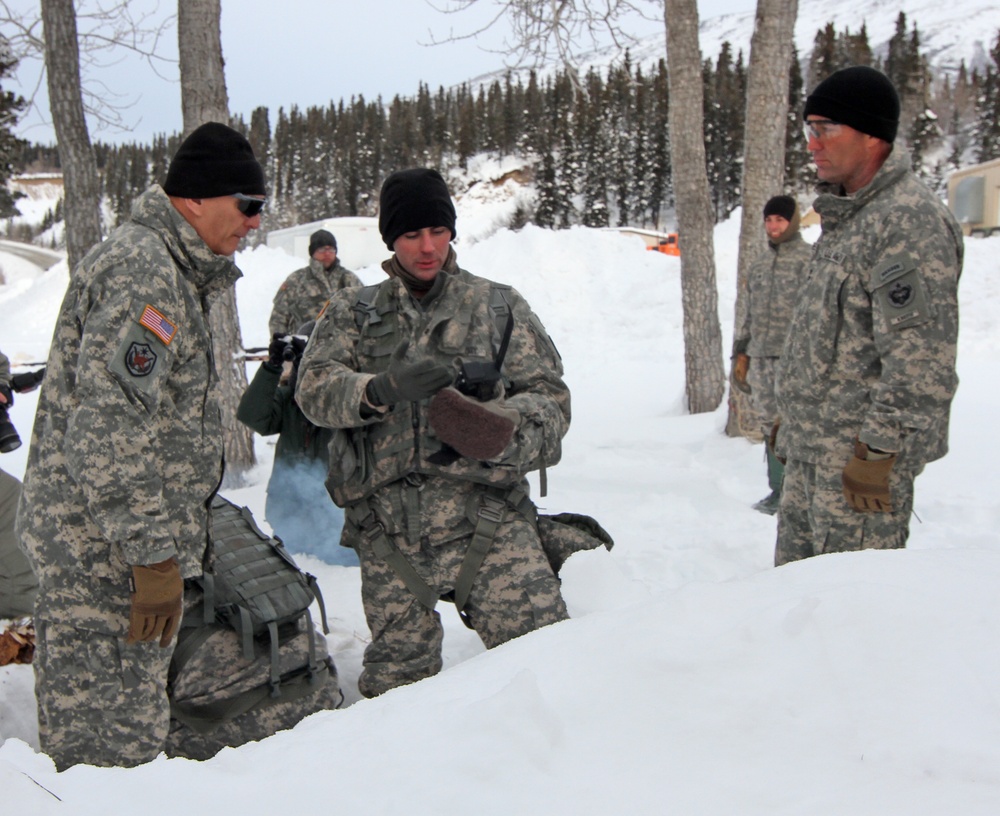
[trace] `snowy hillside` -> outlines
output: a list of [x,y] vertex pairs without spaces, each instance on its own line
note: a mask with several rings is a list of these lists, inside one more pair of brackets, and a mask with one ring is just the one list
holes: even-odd
[[[561,464],[551,470],[543,512],[577,511],[595,515],[617,540],[614,551],[579,554],[564,569],[564,591],[573,619],[486,653],[449,607],[440,609],[446,628],[444,673],[373,701],[359,700],[355,684],[368,635],[360,605],[357,571],[300,559],[320,580],[331,617],[330,645],[347,695],[348,708],[313,716],[294,730],[202,762],[162,759],[133,770],[77,767],[59,775],[37,748],[30,667],[0,668],[0,781],[6,811],[33,815],[319,812],[429,816],[453,805],[481,814],[761,816],[945,816],[993,816],[1000,811],[1000,650],[1000,515],[996,471],[1000,444],[991,422],[1000,412],[1000,326],[1000,237],[969,241],[961,289],[960,387],[954,408],[951,453],[919,477],[910,549],[829,556],[778,569],[771,567],[776,521],[749,508],[768,491],[761,447],[724,436],[725,408],[695,417],[684,412],[682,325],[678,260],[644,250],[639,239],[584,228],[490,233],[491,208],[468,195],[459,206],[459,260],[465,268],[516,285],[545,322],[564,357],[575,413]],[[64,263],[42,274],[3,254],[11,283],[0,287],[0,348],[16,362],[44,358],[67,275]],[[303,261],[262,246],[239,254],[238,301],[246,346],[264,343],[271,297],[282,279]],[[716,230],[723,348],[731,341],[739,214]],[[261,518],[273,447],[258,437],[259,466],[250,486],[228,494]],[[27,440],[38,395],[19,396],[10,416]],[[28,446],[0,458],[0,467],[21,476]],[[382,276],[374,266],[360,271],[366,283]]]

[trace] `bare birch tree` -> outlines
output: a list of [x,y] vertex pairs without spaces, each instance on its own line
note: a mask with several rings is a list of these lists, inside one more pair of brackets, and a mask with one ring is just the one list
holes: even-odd
[[[758,0],[748,71],[741,221],[735,318],[739,326],[746,307],[748,269],[753,261],[766,247],[761,213],[768,198],[783,193],[790,70],[792,60],[798,0]],[[727,431],[729,435],[757,435],[759,422],[741,422],[741,416],[751,410],[743,393],[731,387]]]
[[155,67],[164,61],[156,54],[160,37],[173,20],[131,9],[128,0],[79,5],[70,0],[42,0],[39,10],[0,0],[0,20],[13,56],[18,63],[29,65],[38,58],[44,60],[45,72],[39,72],[39,82],[27,97],[28,107],[38,107],[35,97],[44,75],[49,99],[49,108],[63,173],[67,256],[71,271],[88,249],[102,239],[100,216],[100,189],[95,159],[89,135],[88,116],[100,127],[124,127],[123,113],[132,103],[102,83],[83,81],[83,68],[92,65],[106,65],[116,52],[128,51],[142,56]]
[[725,391],[725,383],[714,249],[714,227],[704,141],[703,90],[698,32],[699,25],[696,0],[665,0],[665,15],[670,112],[671,163],[681,249],[681,267],[687,406],[692,413],[711,412],[720,405]]
[[[221,0],[178,0],[178,31],[184,136],[188,135],[201,124],[210,121],[229,123],[228,101],[221,41]],[[212,296],[209,318],[216,364],[221,382],[221,403],[225,433],[224,446],[226,469],[224,486],[242,485],[245,474],[255,463],[252,432],[236,419],[236,409],[247,384],[245,365],[238,357],[242,344],[236,302],[235,287],[231,286]]]
[[[720,405],[725,389],[713,240],[714,227],[706,167],[703,126],[703,97],[696,0],[666,0],[665,8],[670,104],[670,130],[676,206],[683,250],[681,255],[687,406],[692,413],[712,411]],[[659,0],[511,0],[497,4],[499,10],[492,19],[469,34],[448,37],[445,41],[470,38],[484,32],[505,15],[511,24],[514,42],[507,43],[515,57],[514,64],[532,63],[538,65],[555,56],[573,77],[577,74],[572,59],[581,41],[592,42],[603,33],[620,45],[635,41],[620,27],[625,15],[659,7]],[[477,4],[478,0],[454,0],[439,7],[440,12],[457,13]]]
[[71,272],[90,248],[101,240],[98,173],[85,116],[81,86],[76,17],[73,0],[41,0],[45,60],[50,110],[58,144],[58,151],[63,172],[64,204],[68,264]]

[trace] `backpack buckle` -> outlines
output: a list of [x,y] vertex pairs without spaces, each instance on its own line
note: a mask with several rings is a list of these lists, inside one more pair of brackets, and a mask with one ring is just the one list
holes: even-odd
[[482,495],[480,502],[480,506],[477,514],[481,519],[498,524],[502,522],[504,518],[506,509],[506,502],[497,499],[487,495]]

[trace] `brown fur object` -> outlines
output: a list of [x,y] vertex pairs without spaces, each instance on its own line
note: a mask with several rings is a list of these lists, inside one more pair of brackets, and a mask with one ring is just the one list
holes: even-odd
[[518,425],[519,415],[515,410],[504,407],[497,402],[479,402],[450,387],[441,390],[431,400],[428,411],[428,421],[439,438],[464,456],[481,461],[493,459],[500,455],[509,444]]
[[28,664],[32,662],[35,646],[35,638],[34,627],[30,622],[11,624],[0,636],[0,666],[11,664]]

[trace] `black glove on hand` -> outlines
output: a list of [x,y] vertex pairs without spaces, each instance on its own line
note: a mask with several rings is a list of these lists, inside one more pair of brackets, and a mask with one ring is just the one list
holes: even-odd
[[366,386],[366,396],[371,404],[377,406],[390,406],[400,402],[413,402],[422,400],[431,396],[452,383],[454,376],[452,369],[427,358],[411,363],[403,362],[409,345],[409,340],[403,340],[392,353],[387,371],[377,374]]
[[13,405],[13,395],[10,387],[4,385],[0,385],[0,392],[5,400],[0,401],[0,405],[6,406],[8,408]]
[[290,348],[289,344],[286,340],[287,335],[283,333],[275,333],[268,347],[268,358],[267,363],[277,369],[281,369],[285,360],[286,349]]

